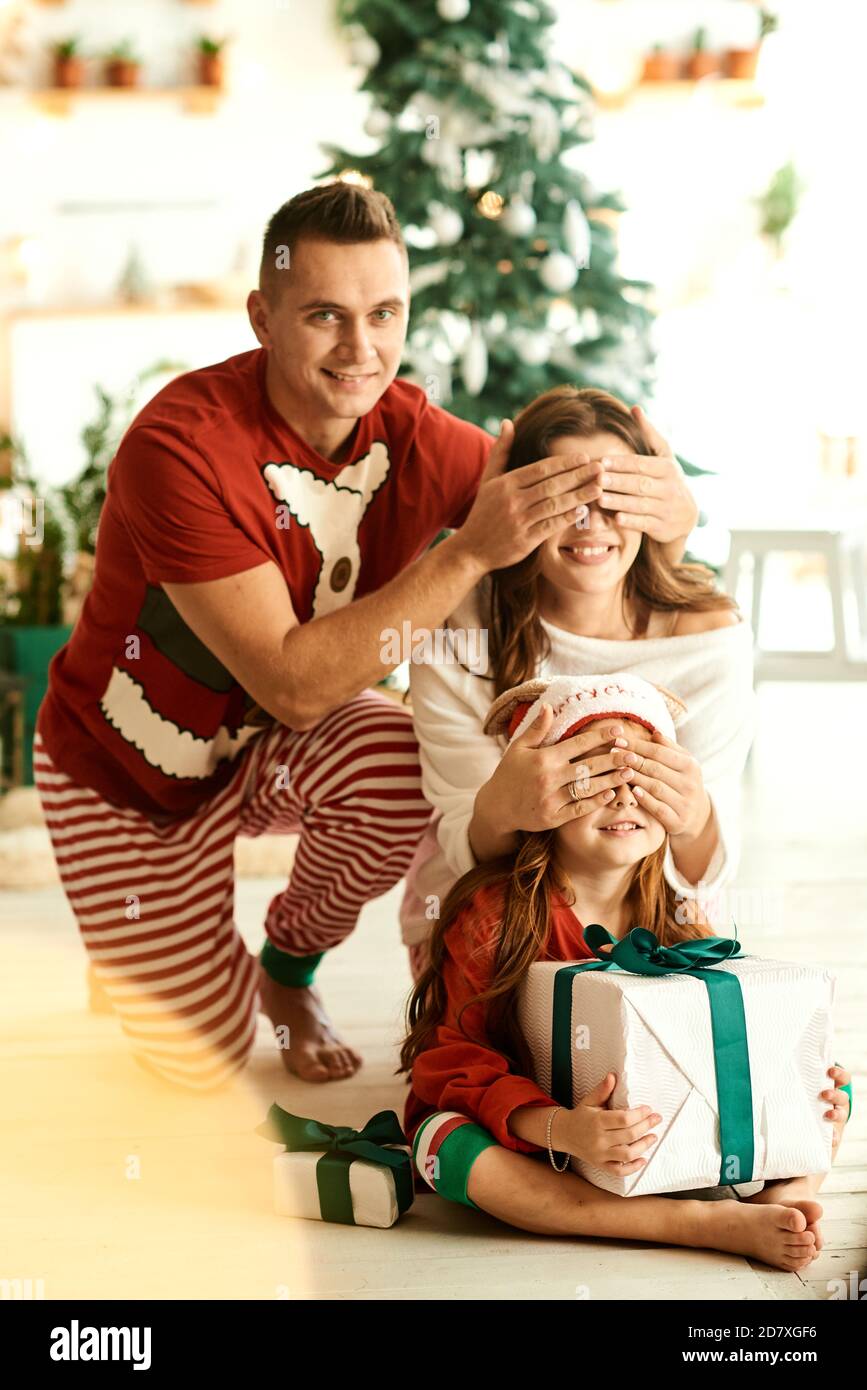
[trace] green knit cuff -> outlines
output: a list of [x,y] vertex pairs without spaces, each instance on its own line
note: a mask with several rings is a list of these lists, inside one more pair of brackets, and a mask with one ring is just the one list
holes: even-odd
[[[847,1124],[851,1118],[853,1107],[853,1095],[851,1082],[844,1085],[835,1087],[836,1089],[844,1091],[848,1096],[849,1100],[849,1109],[845,1123]],[[839,1066],[840,1064],[835,1061],[834,1066]]]
[[259,956],[263,968],[268,975],[277,982],[290,987],[306,987],[312,984],[317,967],[325,952],[304,956],[292,955],[275,947],[267,938]]

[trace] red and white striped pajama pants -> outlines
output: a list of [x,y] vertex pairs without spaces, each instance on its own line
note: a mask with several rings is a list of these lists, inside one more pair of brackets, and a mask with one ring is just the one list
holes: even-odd
[[[109,805],[95,790],[79,787],[54,766],[38,734],[34,746],[34,772],[61,879],[97,978],[108,995],[139,1062],[173,1082],[198,1090],[218,1085],[244,1064],[255,1040],[258,962],[247,950],[234,923],[234,842],[236,835],[301,832],[288,886],[271,901],[265,920],[266,936],[280,949],[301,957],[334,947],[352,931],[363,904],[387,891],[405,874],[432,811],[422,796],[417,745],[409,712],[382,695],[366,690],[308,731],[297,732],[275,723],[239,754],[237,771],[227,785],[195,813],[163,826],[141,812]],[[417,950],[414,974],[423,962]]]

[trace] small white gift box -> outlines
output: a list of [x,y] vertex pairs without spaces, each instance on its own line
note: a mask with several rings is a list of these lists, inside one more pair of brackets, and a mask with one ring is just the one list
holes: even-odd
[[[316,1172],[317,1164],[323,1154],[319,1152],[293,1152],[285,1151],[276,1155],[273,1161],[273,1176],[275,1209],[278,1215],[322,1220]],[[392,1170],[369,1163],[362,1159],[355,1159],[347,1170],[355,1225],[387,1229],[396,1223],[400,1213]]]
[[286,1146],[273,1159],[274,1206],[279,1215],[337,1222],[341,1224],[390,1228],[413,1203],[414,1191],[411,1152],[394,1111],[377,1112],[361,1130],[292,1115],[275,1103],[271,1106],[265,1122],[256,1129],[265,1138]]
[[[554,982],[564,963],[540,961],[529,968],[519,1001],[519,1022],[532,1054],[536,1081],[564,1106],[574,1105],[610,1071],[618,1077],[608,1108],[624,1110],[648,1104],[664,1118],[651,1130],[659,1139],[644,1155],[646,1166],[622,1178],[573,1157],[571,1168],[600,1188],[625,1196],[684,1191],[827,1171],[831,1163],[832,1125],[823,1116],[828,1107],[818,1094],[831,1084],[826,1071],[832,1064],[832,1011],[835,977],[825,969],[744,955],[712,966],[738,977],[743,999],[751,1092],[753,1173],[742,1173],[737,1157],[724,1171],[720,1147],[720,1122],[709,991],[702,979],[682,974],[646,975],[615,969],[579,971],[571,977],[571,1011],[560,1006],[555,1073],[558,1085],[571,1064],[571,1098],[552,1092],[552,1052],[554,1045]],[[749,1095],[737,1088],[747,1115]],[[729,1053],[719,1061],[722,1068],[730,1066]]]

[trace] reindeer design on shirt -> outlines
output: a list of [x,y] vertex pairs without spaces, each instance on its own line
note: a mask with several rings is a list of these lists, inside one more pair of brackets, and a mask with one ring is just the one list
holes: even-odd
[[309,470],[288,462],[267,464],[262,471],[267,485],[278,501],[287,505],[293,519],[309,530],[321,562],[313,597],[312,618],[323,616],[352,601],[358,579],[361,560],[357,531],[374,496],[387,480],[391,463],[386,443],[376,440],[364,457],[343,468],[335,480],[326,481]]

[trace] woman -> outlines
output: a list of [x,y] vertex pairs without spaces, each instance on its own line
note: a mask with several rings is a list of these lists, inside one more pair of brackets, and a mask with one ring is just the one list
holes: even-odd
[[[752,634],[730,598],[716,590],[710,570],[673,562],[664,544],[622,524],[605,506],[610,478],[604,473],[585,517],[546,541],[520,563],[486,577],[449,619],[449,627],[468,636],[454,647],[482,652],[483,660],[461,663],[447,649],[441,660],[411,665],[411,696],[426,798],[436,812],[415,857],[401,911],[402,930],[416,979],[425,962],[425,945],[443,899],[458,876],[517,847],[517,830],[544,831],[595,809],[602,794],[628,780],[668,835],[664,875],[685,906],[696,897],[709,920],[719,921],[718,895],[738,858],[739,783],[751,740],[753,723]],[[676,748],[661,740],[611,734],[611,746],[585,766],[586,735],[559,747],[541,747],[545,726],[526,731],[501,761],[502,745],[482,732],[489,707],[500,694],[524,681],[554,674],[594,674],[628,670],[674,690],[690,709]],[[542,394],[516,418],[509,470],[557,453],[573,452],[610,461],[615,473],[618,455],[656,453],[644,428],[623,403],[602,391],[564,386]]]

